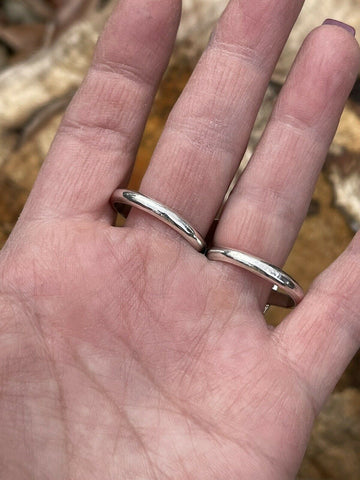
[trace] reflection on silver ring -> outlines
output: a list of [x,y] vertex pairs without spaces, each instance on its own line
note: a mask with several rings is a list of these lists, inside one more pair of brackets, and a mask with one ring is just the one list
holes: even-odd
[[117,189],[113,194],[111,198],[111,203],[116,211],[120,211],[119,204],[125,204],[137,208],[148,213],[168,225],[188,241],[197,251],[202,252],[206,250],[206,244],[200,233],[195,229],[191,225],[175,212],[161,203],[146,196],[138,192],[124,189]]
[[220,248],[211,248],[207,253],[208,260],[213,260],[220,261],[232,264],[247,270],[268,281],[274,285],[268,300],[268,304],[289,308],[295,307],[304,298],[304,293],[300,285],[286,273],[276,266],[272,265],[261,259],[246,253],[236,250],[218,247]]

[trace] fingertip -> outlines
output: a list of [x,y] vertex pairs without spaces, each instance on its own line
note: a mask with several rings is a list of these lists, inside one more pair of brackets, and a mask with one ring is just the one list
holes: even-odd
[[126,53],[135,54],[139,57],[142,56],[144,64],[146,64],[146,60],[152,57],[151,53],[158,51],[166,51],[168,55],[172,50],[180,20],[181,14],[181,0],[164,0],[155,2],[151,0],[123,0],[118,3],[108,21],[103,33],[100,38],[98,47],[95,53],[95,60],[100,60],[104,57],[108,57],[116,61],[118,57],[122,58]]
[[360,51],[359,46],[354,37],[345,29],[334,26],[323,25],[313,30],[307,37],[298,54],[283,90],[287,94],[281,96],[275,110],[276,114],[284,114],[284,111],[291,112],[291,116],[300,120],[300,124],[309,127],[328,125],[329,119],[338,118],[352,89],[360,68]]
[[356,38],[356,29],[352,26],[346,23],[342,22],[338,20],[328,18],[324,21],[322,25],[315,30],[321,31],[329,37],[329,41],[334,41],[339,47],[339,48],[344,46],[348,53],[353,54],[356,58],[357,56],[360,63],[360,51],[359,44]]
[[353,27],[341,22],[335,20],[327,19],[322,25],[318,27],[310,33],[304,43],[312,52],[314,57],[324,60],[335,69],[339,71],[342,69],[355,78],[360,68],[360,48],[355,36]]

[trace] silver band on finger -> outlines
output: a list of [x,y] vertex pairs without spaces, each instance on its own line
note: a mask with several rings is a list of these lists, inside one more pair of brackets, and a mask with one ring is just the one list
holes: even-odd
[[193,248],[200,252],[206,251],[206,244],[200,233],[194,228],[184,219],[174,211],[159,202],[148,197],[138,192],[125,189],[117,189],[113,194],[111,198],[111,202],[115,210],[121,213],[119,206],[122,204],[137,208],[148,213],[158,219],[172,228],[189,242]]
[[235,265],[255,274],[261,278],[273,283],[273,287],[267,303],[273,305],[289,308],[294,307],[300,303],[304,296],[303,290],[297,282],[281,269],[257,257],[251,255],[247,253],[236,250],[218,247],[220,248],[210,248],[207,253],[208,260],[221,261]]

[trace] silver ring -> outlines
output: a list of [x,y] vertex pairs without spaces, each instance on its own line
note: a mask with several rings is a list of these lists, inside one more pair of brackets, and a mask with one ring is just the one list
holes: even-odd
[[119,204],[125,204],[139,209],[148,213],[169,226],[177,232],[189,242],[197,251],[202,252],[206,250],[206,244],[200,233],[174,211],[159,202],[148,197],[138,192],[125,189],[117,189],[113,194],[111,198],[111,202],[115,210],[121,213],[120,211]]
[[273,287],[267,304],[290,308],[294,307],[300,303],[304,296],[304,292],[298,283],[281,269],[259,258],[243,252],[236,250],[218,247],[220,248],[212,248],[208,250],[207,255],[209,260],[221,261],[232,264],[245,269],[272,283]]

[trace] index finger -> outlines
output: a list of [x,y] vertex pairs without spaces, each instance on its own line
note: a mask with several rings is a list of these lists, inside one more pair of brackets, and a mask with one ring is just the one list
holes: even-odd
[[60,216],[83,215],[95,218],[112,216],[109,198],[116,187],[127,182],[150,109],[161,77],[167,65],[173,47],[181,12],[181,0],[122,0],[115,9],[99,41],[92,65],[80,89],[74,98],[64,118],[52,147],[25,208],[24,215],[35,217],[54,215]]

